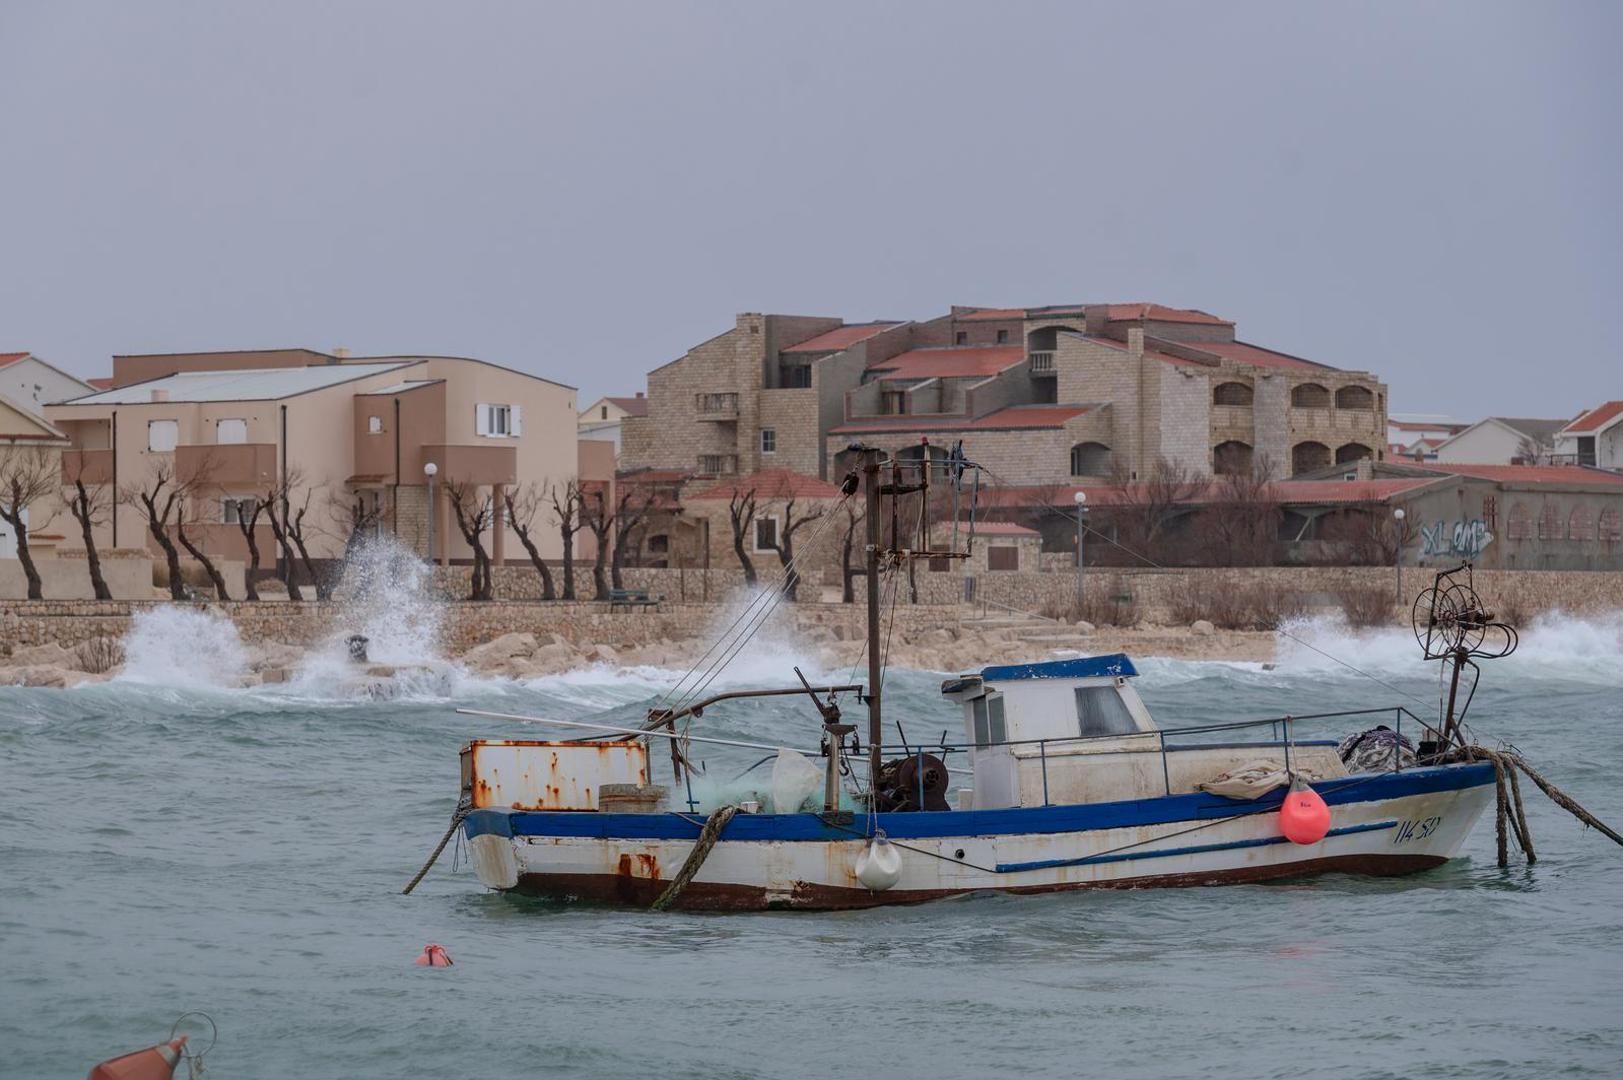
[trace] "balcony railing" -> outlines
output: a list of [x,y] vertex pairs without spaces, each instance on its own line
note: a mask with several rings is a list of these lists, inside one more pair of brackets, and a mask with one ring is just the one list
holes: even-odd
[[1030,364],[1030,370],[1032,374],[1051,374],[1055,373],[1054,362],[1054,353],[1051,349],[1044,351],[1034,351],[1029,354]]
[[735,392],[695,394],[695,403],[696,413],[699,419],[724,421],[737,419],[739,414],[739,395]]
[[697,470],[701,474],[715,476],[727,476],[736,475],[738,471],[738,456],[734,454],[708,454],[699,456]]
[[175,477],[181,484],[192,484],[241,487],[266,487],[276,482],[276,445],[267,443],[181,445],[175,448]]
[[89,486],[107,484],[113,482],[113,451],[109,449],[71,450],[61,452],[61,478],[64,486],[71,486],[78,480]]

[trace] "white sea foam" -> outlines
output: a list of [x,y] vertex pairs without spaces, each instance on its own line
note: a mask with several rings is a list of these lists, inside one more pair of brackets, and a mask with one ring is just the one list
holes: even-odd
[[231,688],[240,684],[248,658],[235,625],[227,618],[209,611],[167,605],[137,612],[123,641],[126,659],[124,670],[117,681],[182,688]]

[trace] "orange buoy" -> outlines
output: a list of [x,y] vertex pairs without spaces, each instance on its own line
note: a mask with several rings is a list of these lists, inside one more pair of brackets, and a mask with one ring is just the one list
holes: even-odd
[[167,1042],[100,1063],[91,1070],[88,1080],[170,1080],[181,1058],[186,1036],[179,1036]]
[[1293,777],[1292,782],[1279,811],[1280,831],[1292,842],[1301,845],[1310,845],[1322,840],[1329,830],[1331,819],[1329,808],[1320,795],[1301,780]]
[[452,966],[453,962],[444,948],[440,945],[433,943],[428,943],[422,953],[415,958],[414,963],[419,966],[430,966],[435,967]]

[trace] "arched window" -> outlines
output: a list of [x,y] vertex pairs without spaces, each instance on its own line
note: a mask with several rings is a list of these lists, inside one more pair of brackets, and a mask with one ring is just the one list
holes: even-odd
[[1573,509],[1569,515],[1567,527],[1569,538],[1576,541],[1588,541],[1596,539],[1596,520],[1594,515],[1586,506],[1580,505]]
[[1358,385],[1350,385],[1339,388],[1335,394],[1335,406],[1339,409],[1373,411],[1375,402],[1374,395],[1369,389]]
[[1292,450],[1292,473],[1298,474],[1327,467],[1333,463],[1330,448],[1322,443],[1308,441],[1297,444]]
[[1336,464],[1343,464],[1373,457],[1373,451],[1368,447],[1359,443],[1351,442],[1341,446],[1336,450],[1335,457]]
[[1564,524],[1561,516],[1554,503],[1546,502],[1541,511],[1538,521],[1538,537],[1541,541],[1564,539]]
[[1214,447],[1213,460],[1214,473],[1221,475],[1249,476],[1252,471],[1254,455],[1253,447],[1241,441],[1226,441]]
[[1293,406],[1301,408],[1329,408],[1331,401],[1331,396],[1327,388],[1320,384],[1304,383],[1293,388],[1291,394],[1291,402]]
[[1623,520],[1616,509],[1608,509],[1601,512],[1598,523],[1599,538],[1603,541],[1610,543],[1616,543],[1623,539]]
[[1513,506],[1507,519],[1507,538],[1513,540],[1524,540],[1531,539],[1533,535],[1532,519],[1525,506],[1518,503]]
[[1103,476],[1111,473],[1111,452],[1109,447],[1096,442],[1085,442],[1072,447],[1070,454],[1070,471],[1072,476]]
[[1217,385],[1214,389],[1213,400],[1216,405],[1250,406],[1253,404],[1253,388],[1247,384],[1235,382],[1228,382]]

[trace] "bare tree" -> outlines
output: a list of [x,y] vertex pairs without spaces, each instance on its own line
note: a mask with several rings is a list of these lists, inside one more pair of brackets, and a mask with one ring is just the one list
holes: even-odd
[[[0,517],[11,529],[15,536],[17,556],[27,580],[27,599],[43,600],[42,581],[28,544],[28,511],[31,506],[43,506],[45,498],[57,492],[60,486],[59,452],[39,445],[20,445],[13,441],[0,450]],[[36,521],[35,528],[45,523]]]
[[444,489],[459,530],[473,552],[474,558],[470,582],[470,601],[490,601],[493,597],[491,559],[484,545],[484,534],[492,529],[495,516],[495,505],[493,500],[481,494],[479,487],[465,480],[446,478]]
[[1112,480],[1113,494],[1109,516],[1116,527],[1120,544],[1143,558],[1157,562],[1172,561],[1163,549],[1173,522],[1188,512],[1190,503],[1204,488],[1206,482],[1185,464],[1158,457],[1144,480],[1135,480],[1119,467]]
[[640,530],[652,505],[651,494],[637,485],[621,484],[616,502],[614,538],[610,568],[611,584],[614,589],[624,589],[623,569],[632,540],[640,535]]
[[296,470],[288,470],[284,476],[283,481],[270,487],[261,501],[266,509],[266,519],[279,550],[280,576],[292,601],[303,601],[303,595],[297,580],[297,568],[288,524],[292,516],[291,490],[300,482],[300,473]]
[[571,480],[551,487],[550,496],[554,520],[559,530],[562,543],[562,600],[571,601],[576,599],[574,571],[574,540],[577,533],[585,526],[583,493],[578,480]]
[[181,505],[187,497],[187,488],[176,480],[172,459],[154,458],[147,480],[121,488],[120,499],[139,508],[145,516],[148,532],[164,554],[168,578],[168,585],[172,601],[183,601],[188,599],[182,574],[178,549],[170,533]]
[[614,513],[609,510],[602,485],[597,485],[585,492],[581,507],[582,521],[595,537],[595,548],[593,568],[594,599],[599,601],[608,600],[610,596],[606,567],[610,545],[609,535],[614,523]]
[[754,565],[747,552],[745,540],[754,522],[757,511],[756,492],[752,489],[745,491],[736,488],[729,499],[729,514],[734,550],[742,568],[746,586],[753,588],[757,584],[758,578]]
[[248,600],[257,601],[261,599],[257,590],[256,579],[261,560],[261,555],[258,544],[257,527],[260,519],[266,512],[266,501],[251,497],[237,501],[237,524],[249,553],[249,562],[245,572],[245,595]]
[[794,533],[805,525],[821,519],[827,508],[815,508],[796,516],[796,499],[791,495],[784,505],[783,520],[772,543],[765,545],[776,552],[785,571],[783,590],[786,597],[792,602],[798,599],[799,572],[792,567],[794,556]]
[[536,482],[527,482],[515,490],[503,487],[501,493],[506,506],[509,523],[541,578],[543,601],[555,600],[557,595],[552,574],[531,535],[543,501],[543,490]]
[[188,497],[182,497],[175,507],[175,537],[191,556],[204,570],[216,592],[217,599],[222,602],[231,600],[226,583],[217,566],[207,554],[186,532],[188,506],[193,500]]
[[1213,565],[1272,565],[1275,561],[1279,524],[1283,516],[1283,507],[1275,496],[1269,480],[1271,468],[1266,455],[1256,458],[1248,470],[1236,469],[1221,476],[1214,490],[1212,503],[1200,514],[1201,533],[1196,554],[1200,562]]
[[1551,438],[1534,434],[1525,434],[1519,439],[1514,461],[1527,465],[1545,465],[1551,463],[1554,453],[1554,444]]
[[112,599],[112,595],[103,575],[99,554],[94,539],[95,528],[107,522],[114,503],[113,492],[107,484],[86,483],[83,476],[83,459],[81,455],[64,456],[63,478],[69,490],[67,504],[69,511],[79,524],[86,552],[87,567],[95,598],[99,600]]
[[[331,598],[334,582],[330,574],[319,573],[309,552],[307,530],[313,527],[309,517],[314,488],[304,487],[302,498],[295,502],[289,494],[296,481],[290,480],[283,493],[282,510],[283,514],[282,527],[286,541],[290,541],[298,553],[300,561],[308,578],[315,587],[318,602]],[[292,581],[291,568],[288,581]]]

